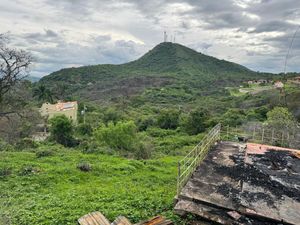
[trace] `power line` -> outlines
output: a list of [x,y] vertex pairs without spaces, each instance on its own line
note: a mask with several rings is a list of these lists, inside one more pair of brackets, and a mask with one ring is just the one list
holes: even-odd
[[285,58],[284,70],[284,74],[285,80],[287,79],[286,74],[286,70],[288,58],[293,44],[294,40],[296,37],[298,30],[299,32],[300,26],[300,25],[299,25],[293,36],[291,41],[290,44],[287,54]]

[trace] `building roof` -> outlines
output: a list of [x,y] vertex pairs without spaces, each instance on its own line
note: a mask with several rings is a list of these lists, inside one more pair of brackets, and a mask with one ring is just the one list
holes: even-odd
[[178,212],[184,211],[190,212],[208,220],[224,224],[299,224],[300,218],[300,160],[296,154],[300,150],[282,148],[278,148],[274,146],[261,145],[251,143],[243,144],[231,142],[221,142],[213,149],[208,154],[206,158],[197,169],[179,195],[179,201],[174,209]]

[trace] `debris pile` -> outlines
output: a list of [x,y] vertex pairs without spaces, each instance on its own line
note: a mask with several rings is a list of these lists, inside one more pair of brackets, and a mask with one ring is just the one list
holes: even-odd
[[[215,148],[210,151],[205,159],[193,174],[177,198],[177,202],[175,208],[175,212],[182,216],[192,214],[197,217],[200,221],[204,220],[219,224],[245,224],[249,225],[272,224],[299,224],[300,218],[300,171],[299,150],[279,149],[273,146],[257,146],[258,144],[246,144],[230,142],[220,142]],[[255,149],[251,148],[255,145]]]

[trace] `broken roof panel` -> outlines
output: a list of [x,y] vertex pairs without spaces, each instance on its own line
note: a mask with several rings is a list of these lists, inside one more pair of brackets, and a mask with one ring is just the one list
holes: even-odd
[[[202,216],[199,209],[197,212],[199,216],[213,218],[214,222],[223,221],[232,221],[232,217],[228,212],[232,211],[242,215],[237,219],[237,223],[244,221],[249,222],[244,224],[259,224],[263,220],[265,225],[267,220],[272,224],[282,223],[281,221],[287,224],[299,224],[300,218],[300,164],[299,159],[294,154],[296,150],[282,149],[278,149],[272,146],[269,147],[250,144],[242,144],[230,142],[222,142],[209,152],[208,156],[197,169],[182,191],[179,196],[179,201],[174,209],[178,212],[187,212],[191,211],[194,215],[197,207],[202,209]],[[232,224],[232,222],[222,222],[220,224]]]

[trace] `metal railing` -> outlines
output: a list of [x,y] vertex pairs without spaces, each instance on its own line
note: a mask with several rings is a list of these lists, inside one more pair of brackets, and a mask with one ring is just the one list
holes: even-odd
[[191,150],[183,159],[178,162],[178,166],[177,187],[177,196],[179,196],[180,192],[185,185],[196,169],[205,158],[209,150],[215,143],[217,141],[220,139],[221,128],[221,124],[218,124],[208,132],[203,138],[200,143]]
[[245,125],[247,126],[235,127],[231,127],[227,126],[223,127],[222,132],[221,130],[222,139],[225,140],[239,141],[241,137],[245,138],[245,141],[263,144],[274,145],[283,147],[296,148],[296,149],[300,148],[300,128],[286,129],[276,129],[272,127],[260,126],[255,126]]

